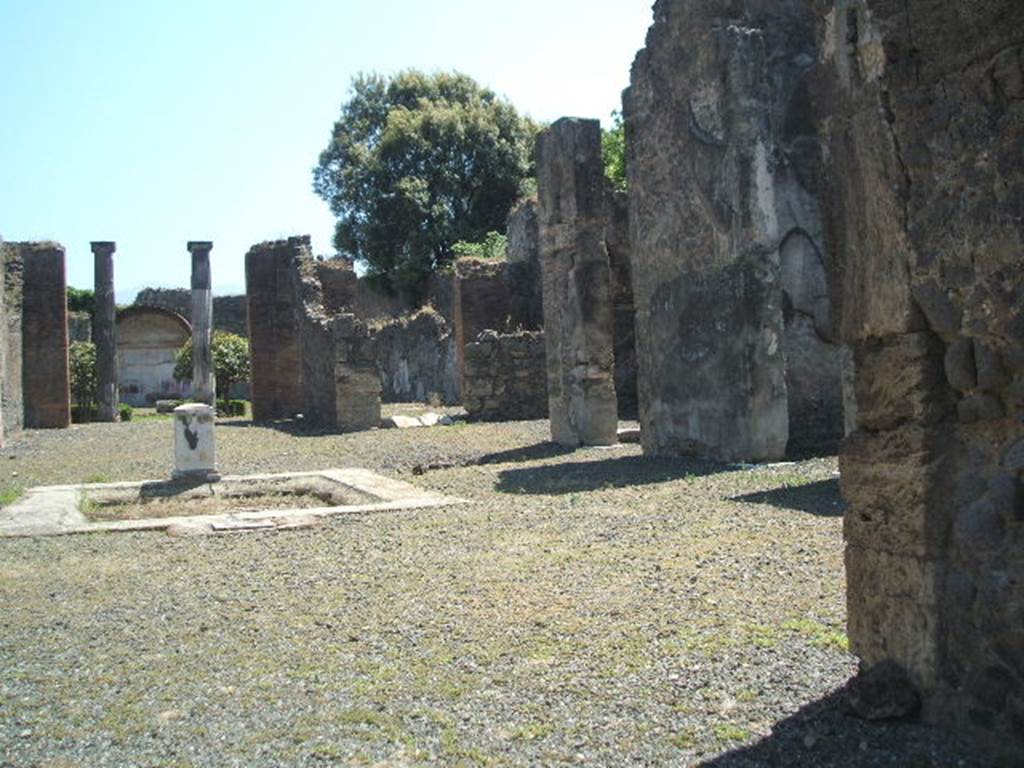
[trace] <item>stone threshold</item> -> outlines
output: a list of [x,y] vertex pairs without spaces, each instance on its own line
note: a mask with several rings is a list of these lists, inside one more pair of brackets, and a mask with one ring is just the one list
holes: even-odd
[[98,522],[89,521],[81,511],[82,502],[88,492],[141,489],[146,484],[166,481],[141,481],[110,483],[45,486],[30,489],[17,503],[0,510],[0,538],[140,531],[163,531],[189,534],[284,530],[314,526],[330,517],[351,514],[420,509],[468,503],[462,499],[445,496],[359,468],[304,472],[250,475],[244,476],[225,476],[221,482],[254,483],[271,480],[314,479],[336,483],[379,500],[369,503],[329,507],[288,509],[282,508],[211,515],[186,516]]

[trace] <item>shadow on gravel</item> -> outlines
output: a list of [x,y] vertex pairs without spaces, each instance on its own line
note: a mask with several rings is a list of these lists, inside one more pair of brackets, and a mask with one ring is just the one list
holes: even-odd
[[554,495],[589,491],[603,488],[655,484],[725,472],[735,471],[727,465],[691,459],[661,459],[638,456],[631,456],[598,461],[570,463],[530,468],[507,470],[500,473],[496,488],[499,492]]
[[768,766],[812,766],[816,768],[859,766],[889,766],[893,767],[958,765],[967,768],[996,768],[947,732],[916,722],[865,722],[847,714],[844,689],[840,689],[807,705],[793,715],[774,724],[771,735],[751,745],[733,750],[697,764],[703,768],[764,768]]
[[841,497],[838,479],[831,479],[799,486],[778,488],[773,490],[732,497],[731,501],[753,504],[764,504],[820,516],[843,516],[845,509],[845,504]]
[[264,421],[256,422],[249,420],[232,420],[230,421],[217,421],[216,425],[218,429],[223,427],[230,428],[245,428],[258,427],[272,429],[291,436],[300,437],[313,437],[343,434],[339,431],[312,425],[299,420]]
[[550,458],[566,455],[575,452],[575,448],[566,447],[550,441],[546,441],[535,445],[482,455],[477,464],[492,464],[525,462]]

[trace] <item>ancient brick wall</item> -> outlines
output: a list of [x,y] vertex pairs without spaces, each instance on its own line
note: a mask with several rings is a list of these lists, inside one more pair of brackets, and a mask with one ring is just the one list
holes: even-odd
[[[740,5],[724,0],[701,2],[658,1],[647,48],[637,56],[625,100],[633,277],[635,294],[640,413],[645,451],[652,454],[698,453],[728,460],[766,460],[782,458],[791,445],[835,444],[843,428],[840,351],[832,341],[825,291],[821,215],[817,192],[817,141],[806,83],[817,57],[811,9],[801,0],[758,0]],[[800,282],[816,269],[819,280]]]
[[821,19],[823,61],[814,91],[828,163],[821,178],[826,199],[831,286],[842,337],[854,347],[858,428],[841,453],[842,487],[851,508],[846,517],[849,630],[852,648],[867,665],[893,659],[906,669],[923,694],[925,718],[965,730],[1016,765],[1024,751],[1024,247],[1024,6],[1016,0],[991,0],[971,4],[913,1],[897,4],[846,0],[815,3]]
[[463,403],[471,418],[486,421],[527,420],[548,418],[548,407],[544,333],[540,332],[517,332],[508,334],[486,331],[478,336],[478,340],[469,344],[465,348],[466,362]]
[[253,418],[258,421],[291,417],[302,411],[301,360],[294,294],[291,287],[290,264],[300,256],[307,256],[309,252],[309,238],[292,238],[288,240],[263,243],[252,247],[246,257],[246,273],[252,389]]
[[315,266],[317,278],[320,282],[325,310],[330,314],[335,314],[346,311],[352,312],[356,303],[358,294],[358,279],[352,267],[352,263],[345,259],[332,259],[328,260],[317,260]]
[[332,430],[350,431],[377,428],[380,424],[381,384],[374,341],[365,324],[350,312],[332,313],[325,304],[324,291],[318,262],[307,255],[299,255],[289,263],[290,281],[298,331],[302,409],[308,423]]
[[4,283],[4,318],[3,331],[4,363],[4,377],[2,389],[2,413],[5,432],[9,435],[22,429],[24,422],[24,407],[22,393],[22,320],[23,262],[19,248],[11,243],[0,243],[0,256],[2,260]]
[[[6,372],[6,336],[5,291],[2,284],[0,284],[0,448],[5,444],[5,429],[3,415],[3,396]],[[0,238],[0,279],[4,274],[5,249],[2,238]]]
[[58,243],[14,243],[20,254],[23,266],[23,278],[21,303],[22,323],[22,393],[24,412],[24,427],[29,428],[67,428],[70,424],[70,400],[65,262],[64,249]]
[[454,333],[442,315],[429,306],[413,313],[372,327],[383,388],[382,397],[385,402],[430,402],[436,399],[447,406],[460,403]]
[[618,409],[614,379],[614,308],[611,270],[606,242],[607,212],[606,182],[601,155],[601,135],[598,120],[561,119],[539,135],[537,145],[538,205],[543,281],[544,324],[550,423],[553,440],[564,445],[604,445],[617,443]]
[[464,371],[464,346],[475,340],[483,330],[503,331],[509,328],[511,308],[508,285],[505,279],[505,262],[500,260],[486,260],[470,258],[463,258],[456,261],[453,303],[453,309],[459,378],[461,382]]

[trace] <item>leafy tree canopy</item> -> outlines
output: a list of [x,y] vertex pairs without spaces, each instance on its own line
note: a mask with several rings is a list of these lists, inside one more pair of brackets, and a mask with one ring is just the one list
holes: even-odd
[[354,79],[349,100],[343,104],[328,147],[322,152],[314,172],[314,191],[328,203],[337,220],[334,242],[338,250],[365,263],[368,274],[380,276],[385,284],[408,295],[416,295],[431,272],[452,261],[455,242],[481,242],[490,231],[503,231],[510,210],[533,175],[533,145],[538,127],[503,99],[459,72],[430,74],[408,69],[391,77],[363,74]]
[[[234,383],[247,380],[250,373],[250,360],[248,340],[233,333],[218,331],[214,331],[211,343],[211,351],[217,394],[221,397],[227,397],[229,389]],[[192,350],[194,349],[190,338],[178,352],[175,362],[174,378],[180,381],[192,378],[193,368]]]
[[618,190],[626,190],[627,186],[626,169],[626,148],[625,129],[621,113],[617,112],[612,112],[613,128],[602,131],[602,153],[606,175]]
[[90,289],[79,289],[69,286],[66,291],[68,311],[73,312],[82,312],[87,313],[92,316],[95,310],[95,304],[94,291]]

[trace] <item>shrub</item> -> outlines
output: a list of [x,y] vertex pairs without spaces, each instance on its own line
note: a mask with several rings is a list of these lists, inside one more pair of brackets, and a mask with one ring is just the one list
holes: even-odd
[[72,409],[72,418],[78,422],[90,421],[95,411],[95,406],[97,385],[96,350],[95,345],[89,342],[72,342],[69,349],[69,362],[70,386],[73,403],[77,408],[78,419],[75,419],[75,408]]
[[[250,374],[249,344],[247,339],[229,332],[215,331],[210,345],[217,392],[225,395],[234,383],[247,380]],[[190,338],[177,354],[174,372],[175,379],[180,381],[191,379],[193,370],[192,349],[192,341]]]
[[248,403],[244,400],[230,399],[218,399],[217,404],[217,415],[224,417],[246,416]]
[[507,255],[507,237],[501,233],[492,231],[487,234],[482,242],[475,243],[462,241],[455,243],[452,250],[456,257],[467,257],[489,259],[505,259]]

